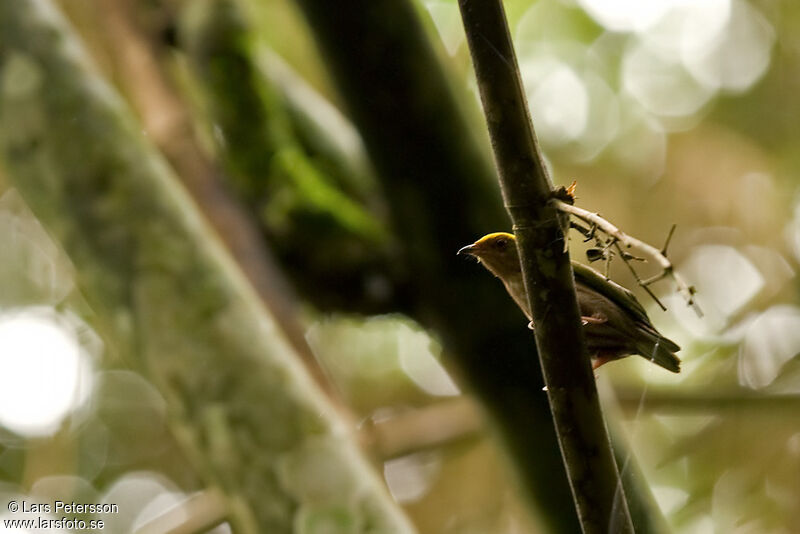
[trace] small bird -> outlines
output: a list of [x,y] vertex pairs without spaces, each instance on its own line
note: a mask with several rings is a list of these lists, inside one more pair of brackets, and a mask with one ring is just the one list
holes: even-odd
[[[678,345],[660,334],[652,324],[643,307],[631,292],[588,267],[572,261],[576,291],[588,351],[593,359],[593,370],[610,361],[634,354],[638,354],[672,372],[680,373],[680,360],[674,353],[681,349]],[[478,259],[488,270],[501,279],[510,295],[531,322],[532,317],[524,284],[515,236],[504,231],[486,235],[474,243],[459,249],[458,254],[468,254]]]

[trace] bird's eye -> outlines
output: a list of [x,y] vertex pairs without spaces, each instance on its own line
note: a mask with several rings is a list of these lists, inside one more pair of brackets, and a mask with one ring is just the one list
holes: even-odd
[[505,249],[507,245],[507,241],[505,238],[501,238],[496,240],[496,247],[501,250]]

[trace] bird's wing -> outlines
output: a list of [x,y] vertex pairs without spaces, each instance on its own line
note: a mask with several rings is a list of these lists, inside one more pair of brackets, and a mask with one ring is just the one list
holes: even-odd
[[604,296],[618,305],[624,310],[638,323],[641,330],[655,336],[663,348],[675,353],[681,349],[677,344],[661,335],[651,322],[644,309],[632,292],[610,280],[606,279],[603,275],[591,268],[573,261],[572,265],[576,281],[584,284],[590,289]]
[[636,320],[649,326],[651,323],[647,313],[632,292],[618,284],[606,278],[601,274],[593,269],[577,262],[573,261],[572,264],[576,282],[580,282],[614,302],[629,312]]

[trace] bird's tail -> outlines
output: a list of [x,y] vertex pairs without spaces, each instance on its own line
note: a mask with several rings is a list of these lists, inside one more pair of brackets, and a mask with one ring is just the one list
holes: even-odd
[[677,344],[656,332],[649,329],[639,328],[640,336],[636,346],[637,352],[641,356],[674,373],[679,373],[681,360],[674,354],[681,349]]

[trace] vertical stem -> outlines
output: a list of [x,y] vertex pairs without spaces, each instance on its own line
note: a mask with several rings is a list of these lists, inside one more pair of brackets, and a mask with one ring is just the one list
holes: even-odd
[[393,279],[398,281],[393,311],[404,311],[440,334],[462,375],[492,419],[491,425],[513,460],[516,478],[532,506],[537,508],[546,532],[574,534],[579,527],[561,457],[538,361],[531,356],[530,335],[517,309],[492,279],[454,255],[457,250],[488,228],[507,227],[507,213],[502,208],[489,158],[472,136],[474,129],[462,111],[410,0],[352,0],[342,3],[319,0],[297,0],[313,31],[317,43],[351,117],[362,136],[390,204],[393,226],[402,238],[401,259],[393,267]]
[[501,0],[459,0],[460,7],[495,156],[504,202],[514,224],[530,306],[536,327],[535,336],[553,417],[578,516],[584,533],[630,533],[634,530],[601,412],[596,387],[584,344],[572,273],[559,215],[548,203],[552,189],[532,127],[515,55]]

